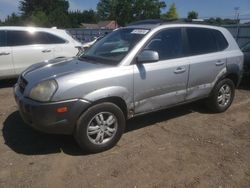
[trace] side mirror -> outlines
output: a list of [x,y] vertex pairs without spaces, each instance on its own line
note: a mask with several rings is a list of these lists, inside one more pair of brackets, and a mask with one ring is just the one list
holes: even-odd
[[146,63],[155,62],[159,61],[159,56],[158,52],[150,50],[146,50],[142,51],[138,56],[137,59],[137,63]]

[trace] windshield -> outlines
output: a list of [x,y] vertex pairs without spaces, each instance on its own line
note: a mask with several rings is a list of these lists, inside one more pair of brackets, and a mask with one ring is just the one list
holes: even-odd
[[80,59],[88,59],[93,61],[97,61],[98,63],[111,64],[118,64],[132,49],[149,31],[150,30],[143,29],[125,28],[123,29],[119,29],[109,34],[108,35],[97,42],[80,57]]

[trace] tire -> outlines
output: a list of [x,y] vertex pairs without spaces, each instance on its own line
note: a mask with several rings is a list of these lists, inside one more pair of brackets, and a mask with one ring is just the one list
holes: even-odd
[[207,101],[207,105],[212,111],[216,113],[220,113],[226,111],[231,105],[235,95],[235,86],[233,81],[229,79],[225,78],[227,79],[220,80],[216,85]]
[[74,134],[76,140],[79,145],[83,150],[91,153],[95,153],[107,150],[111,148],[118,142],[122,135],[125,129],[125,118],[123,113],[121,109],[116,105],[108,102],[104,102],[91,107],[85,112],[81,115],[77,122],[76,128]]

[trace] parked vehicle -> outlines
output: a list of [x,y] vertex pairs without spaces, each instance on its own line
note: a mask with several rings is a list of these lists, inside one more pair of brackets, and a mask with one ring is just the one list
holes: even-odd
[[18,75],[32,64],[37,63],[55,58],[64,57],[69,57],[76,56],[79,50],[77,49],[82,45],[72,38],[66,31],[57,29],[25,27],[0,27],[0,60],[1,64],[0,69],[0,79],[13,77],[17,77]]
[[51,61],[46,64],[35,64],[22,73],[15,87],[15,97],[21,115],[26,123],[37,129],[49,133],[72,134],[83,149],[92,152],[98,152],[106,150],[114,146],[123,134],[127,119],[143,114],[206,98],[208,107],[215,112],[223,112],[229,108],[234,98],[235,88],[241,80],[243,64],[243,55],[237,44],[230,33],[226,29],[219,27],[191,24],[162,24],[136,25],[118,29],[100,40],[79,58],[60,59]]
[[250,41],[249,41],[241,47],[241,49],[244,55],[244,67],[243,65],[244,69],[244,73],[246,76],[250,76]]

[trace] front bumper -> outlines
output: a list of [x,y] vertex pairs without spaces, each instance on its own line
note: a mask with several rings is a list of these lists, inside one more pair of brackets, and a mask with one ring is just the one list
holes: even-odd
[[[75,127],[76,122],[82,113],[90,106],[90,102],[83,100],[79,99],[75,99],[63,101],[55,102],[43,103],[32,100],[23,96],[19,89],[18,85],[14,85],[14,93],[15,99],[19,109],[20,114],[23,120],[32,127],[42,132],[60,134],[73,134]],[[68,111],[63,113],[57,113],[57,108],[67,107]]]

